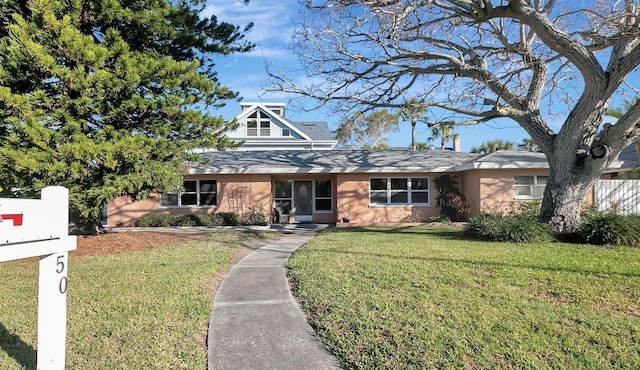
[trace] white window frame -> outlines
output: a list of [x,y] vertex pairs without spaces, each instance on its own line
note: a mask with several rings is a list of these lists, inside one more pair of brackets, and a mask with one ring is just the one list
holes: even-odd
[[[431,190],[429,177],[373,177],[369,178],[369,207],[385,207],[408,206],[430,206],[430,196]],[[371,179],[386,179],[386,190],[371,190]],[[420,189],[412,190],[412,179],[424,179],[427,184],[427,189]],[[407,203],[392,203],[392,196],[395,194],[399,194],[407,192]],[[407,184],[407,189],[392,189],[392,180],[406,180]],[[386,194],[386,203],[373,203],[371,193]],[[414,202],[412,198],[414,193],[426,193],[427,195],[428,202]]]
[[[263,112],[259,109],[255,110],[256,117],[254,118],[251,113],[246,119],[246,137],[271,137],[271,117],[267,114]],[[249,123],[254,123],[256,127],[249,127]]]
[[[163,198],[169,195],[177,196],[177,204],[163,204],[162,198],[160,201],[160,208],[216,208],[218,199],[217,184],[217,180],[213,179],[185,179],[182,183],[189,182],[195,182],[196,188],[196,192],[179,191],[181,192],[169,193],[163,194],[161,197]],[[213,181],[214,191],[212,192],[206,192],[206,194],[215,194],[216,198],[216,203],[212,205],[201,205],[201,181]],[[196,194],[196,205],[182,205],[182,194]]]
[[[546,188],[546,184],[548,180],[548,175],[538,174],[540,175],[514,175],[514,199],[542,199],[544,194],[544,189]],[[518,195],[516,189],[519,187],[525,187],[525,186],[529,187],[530,191],[530,195]],[[533,182],[530,184],[517,184],[516,182],[518,177],[527,178],[532,178]],[[544,187],[540,190],[539,178],[545,178]]]

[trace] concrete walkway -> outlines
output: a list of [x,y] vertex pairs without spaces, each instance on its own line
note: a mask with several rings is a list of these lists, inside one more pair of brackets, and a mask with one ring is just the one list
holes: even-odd
[[214,299],[213,312],[209,327],[208,340],[208,370],[223,369],[340,369],[337,359],[327,351],[305,319],[289,289],[284,267],[291,253],[316,235],[317,229],[298,227],[280,229],[283,236],[248,255],[232,268],[219,287]]

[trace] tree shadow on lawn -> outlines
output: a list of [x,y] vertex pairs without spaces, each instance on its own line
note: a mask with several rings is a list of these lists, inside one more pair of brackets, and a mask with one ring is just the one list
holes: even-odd
[[489,261],[450,258],[432,257],[402,256],[403,255],[378,253],[349,251],[333,249],[314,249],[314,252],[320,252],[371,256],[396,260],[398,259],[415,260],[427,262],[459,263],[468,265],[497,267],[520,268],[535,269],[544,271],[559,272],[564,272],[584,274],[593,274],[605,276],[612,275],[627,277],[640,277],[640,272],[636,273],[631,272],[601,271],[597,271],[559,266],[553,266],[531,265],[512,263]]
[[19,363],[24,369],[36,369],[36,363],[37,359],[36,350],[29,344],[25,342],[17,335],[10,333],[2,323],[0,323],[0,348]]

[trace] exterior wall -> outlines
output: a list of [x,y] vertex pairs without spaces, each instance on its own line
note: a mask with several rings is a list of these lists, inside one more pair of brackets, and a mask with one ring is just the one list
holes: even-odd
[[185,179],[215,179],[217,183],[217,207],[160,207],[159,198],[133,201],[128,197],[119,197],[107,206],[107,223],[108,227],[126,226],[146,213],[151,212],[157,212],[167,214],[182,214],[195,213],[204,214],[228,212],[237,212],[241,214],[248,212],[250,206],[263,205],[266,212],[270,214],[272,201],[271,192],[271,175],[205,175],[203,176],[186,176]]
[[467,171],[460,174],[460,190],[464,195],[470,207],[470,211],[469,216],[471,217],[480,215],[481,210],[482,200],[481,187],[480,185],[482,177],[482,171],[474,170],[470,171]]
[[[515,194],[515,189],[514,176],[519,175],[548,175],[548,169],[499,169],[491,170],[488,169],[484,170],[472,170],[464,172],[461,176],[464,187],[464,193],[468,203],[472,206],[470,216],[476,216],[483,212],[504,211],[512,209],[515,204],[525,202],[541,202],[543,199],[516,199]],[[593,205],[593,191],[589,190],[586,194],[583,203],[583,207],[589,207]]]
[[126,226],[144,214],[150,212],[157,211],[160,205],[158,199],[148,199],[136,201],[135,202],[129,197],[117,197],[107,207],[107,226],[111,227],[122,226]]
[[[371,173],[373,174],[338,174],[336,179],[338,210],[335,221],[340,223],[340,219],[344,216],[349,216],[351,223],[358,224],[386,223],[409,222],[424,221],[431,217],[439,214],[440,209],[435,206],[435,198],[437,194],[432,180],[440,174],[415,173],[411,174]],[[429,194],[430,206],[412,206],[408,205],[390,206],[371,206],[369,203],[369,179],[372,177],[429,177]],[[349,212],[341,211],[348,204]]]
[[512,208],[514,204],[528,202],[541,202],[543,199],[516,199],[515,194],[515,183],[514,176],[521,175],[548,175],[548,169],[498,169],[494,170],[474,170],[469,172],[475,172],[478,174],[468,174],[473,177],[477,176],[479,187],[480,200],[476,215],[482,212],[502,211],[506,211]]
[[212,175],[210,178],[217,180],[218,193],[217,206],[214,212],[236,212],[242,215],[249,212],[249,207],[258,206],[264,207],[265,211],[271,213],[272,201],[271,175]]

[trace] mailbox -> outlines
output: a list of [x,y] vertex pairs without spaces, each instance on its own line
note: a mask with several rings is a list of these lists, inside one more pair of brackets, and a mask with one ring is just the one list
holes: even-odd
[[76,237],[68,235],[68,190],[63,187],[53,187],[43,188],[41,199],[30,199],[0,198],[0,262],[17,259],[44,255],[76,249]]
[[44,188],[40,199],[26,199],[0,198],[0,262],[39,256],[38,327],[37,368],[43,370],[63,370],[65,366],[66,324],[66,306],[68,251],[75,250],[77,242],[76,237],[68,235],[69,198],[67,189],[63,187],[54,186]]

